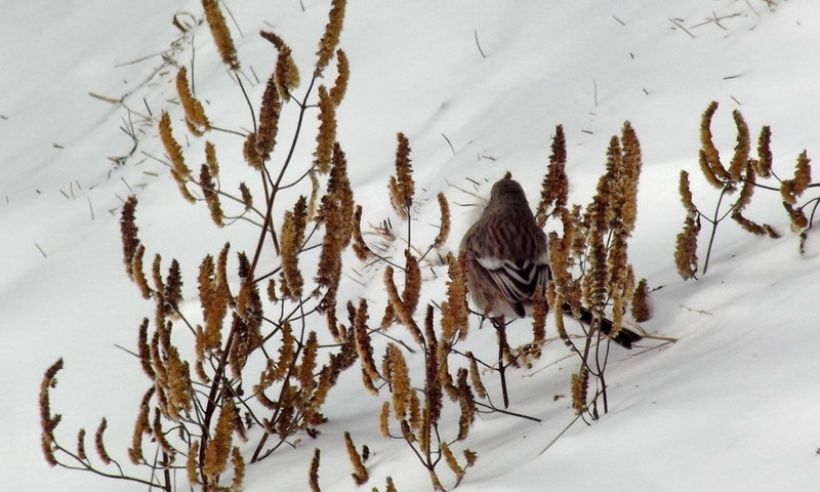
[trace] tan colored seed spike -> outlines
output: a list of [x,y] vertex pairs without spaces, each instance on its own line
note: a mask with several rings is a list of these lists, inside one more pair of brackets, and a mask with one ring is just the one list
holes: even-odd
[[757,150],[758,154],[758,159],[754,161],[756,165],[756,171],[758,175],[765,178],[770,176],[773,159],[772,154],[770,149],[771,131],[769,126],[763,126],[760,133]]
[[243,147],[243,156],[247,164],[258,170],[262,170],[264,163],[262,158],[257,151],[257,133],[249,133],[246,138]]
[[685,281],[690,278],[694,278],[698,267],[697,246],[697,241],[698,229],[695,223],[695,214],[691,211],[687,213],[682,232],[678,234],[676,242],[675,259],[676,265],[678,272]]
[[811,181],[811,171],[810,160],[805,149],[798,157],[795,169],[794,178],[790,180],[786,180],[781,183],[781,194],[784,201],[791,205],[795,204],[797,200],[808,187]]
[[694,204],[689,182],[689,176],[688,171],[682,170],[680,174],[679,183],[679,191],[681,198],[682,203],[687,211],[695,212],[697,210]]
[[232,491],[237,491],[242,490],[242,486],[245,474],[245,464],[238,447],[233,447],[231,454],[231,460],[234,472],[234,474],[230,489]]
[[387,348],[387,355],[390,362],[390,380],[392,388],[392,399],[395,418],[400,421],[406,418],[410,396],[410,392],[413,391],[411,386],[406,362],[399,348],[395,344],[390,343]]
[[278,89],[279,93],[283,100],[287,101],[291,98],[290,91],[298,87],[300,81],[300,77],[298,69],[292,57],[292,50],[284,41],[281,37],[271,32],[261,31],[260,35],[272,43],[279,52],[273,78]]
[[318,481],[319,477],[320,455],[320,448],[315,448],[309,471],[309,484],[311,492],[321,492]]
[[380,414],[379,424],[380,433],[384,438],[390,437],[388,421],[389,423],[390,404],[389,400],[382,403],[382,408]]
[[405,263],[405,280],[404,289],[402,295],[402,299],[410,317],[414,315],[418,304],[421,290],[421,271],[419,267],[418,261],[408,248],[405,252],[406,265]]
[[171,173],[173,178],[177,184],[182,195],[189,203],[194,203],[195,199],[188,190],[186,186],[186,182],[191,176],[191,172],[185,163],[181,147],[172,134],[170,118],[167,112],[163,111],[159,125],[159,132],[161,140],[171,162]]
[[271,154],[274,149],[278,132],[278,126],[281,109],[281,102],[274,78],[272,76],[268,81],[263,95],[262,102],[259,113],[259,125],[255,139],[255,153],[263,162],[269,160]]
[[623,232],[629,235],[634,230],[637,214],[637,193],[640,173],[642,166],[642,160],[639,140],[635,131],[630,122],[626,121],[622,129],[623,167],[620,178],[621,198],[623,202],[620,221],[623,225]]
[[437,196],[440,212],[440,225],[439,232],[434,240],[433,245],[434,247],[439,248],[443,246],[449,235],[451,226],[450,217],[450,211],[448,202],[444,193],[440,192]]
[[240,69],[240,65],[237,56],[236,50],[229,30],[226,24],[224,16],[219,8],[217,0],[202,0],[203,7],[207,23],[209,27],[220,55],[224,64],[232,70],[236,71]]
[[315,72],[317,75],[321,73],[331,60],[338,45],[343,25],[346,7],[346,0],[332,0],[332,6],[329,15],[329,19],[319,45],[318,56]]
[[533,329],[533,345],[538,346],[545,344],[546,334],[546,319],[548,306],[546,302],[544,289],[540,288],[536,290],[533,302]]
[[319,118],[320,124],[317,136],[317,143],[314,155],[314,165],[320,172],[325,173],[330,172],[330,165],[334,143],[336,138],[336,125],[335,107],[327,90],[324,86],[320,86],[318,90],[319,100],[318,104],[319,108]]
[[352,476],[357,485],[361,485],[368,481],[368,473],[359,454],[356,449],[349,432],[344,433],[345,444],[350,461],[354,469]]
[[318,349],[318,341],[315,331],[310,331],[307,342],[305,346],[299,368],[298,377],[302,390],[307,395],[311,392],[315,384],[313,375],[316,367],[316,360]]
[[634,320],[638,322],[643,322],[648,321],[651,317],[652,313],[649,301],[649,294],[647,282],[645,278],[640,280],[632,298],[631,307],[631,313]]
[[734,182],[740,181],[742,171],[746,168],[749,160],[750,146],[749,129],[740,111],[734,109],[733,116],[737,129],[737,142],[732,160],[729,167],[729,172]]
[[143,261],[145,250],[145,248],[141,243],[137,248],[132,261],[132,266],[133,280],[138,287],[143,298],[146,299],[151,299],[152,291],[148,284],[148,282],[144,272]]
[[363,209],[362,209],[361,205],[356,205],[353,218],[352,235],[353,233],[353,249],[357,257],[362,261],[366,261],[370,256],[372,252],[364,239],[361,228],[361,221]]
[[420,345],[424,345],[422,335],[411,315],[408,308],[404,302],[400,297],[393,279],[393,270],[391,266],[387,266],[384,275],[384,281],[389,302],[393,307],[394,312],[405,327],[407,327],[416,342]]
[[211,216],[212,221],[219,227],[224,227],[224,216],[218,193],[210,172],[210,167],[206,164],[202,164],[200,172],[200,185]]
[[571,383],[572,406],[578,416],[581,414],[587,409],[586,402],[589,379],[589,370],[584,366],[580,371],[580,373],[572,374]]
[[413,170],[410,156],[411,150],[408,138],[402,133],[398,133],[397,136],[398,143],[396,153],[395,167],[396,169],[396,183],[401,201],[402,208],[405,212],[409,210],[413,202],[415,190],[415,184],[412,176]]
[[330,95],[335,105],[339,106],[343,99],[347,89],[350,73],[348,58],[343,50],[340,49],[336,51],[337,65],[337,76],[335,80],[334,85],[330,91]]
[[459,482],[463,479],[465,472],[463,468],[459,464],[446,442],[447,441],[442,441],[440,445],[441,452],[444,457],[447,464],[450,469],[456,476]]
[[232,401],[228,401],[223,404],[222,409],[218,418],[215,430],[207,445],[205,454],[204,473],[207,479],[212,483],[217,482],[217,477],[226,470],[229,454],[232,447],[232,435],[234,428],[234,421],[236,417],[235,405]]
[[176,85],[180,101],[186,116],[186,121],[189,127],[196,136],[200,136],[212,127],[206,115],[202,104],[191,92],[190,86],[188,82],[186,67],[181,67],[177,74]]
[[135,195],[130,195],[122,207],[120,221],[123,250],[123,258],[128,276],[133,279],[133,259],[140,243],[138,236],[138,228],[135,223],[135,212],[138,201]]
[[199,483],[198,467],[196,458],[199,453],[199,448],[200,444],[199,441],[193,441],[189,449],[186,464],[186,470],[189,482],[193,485],[198,485]]
[[[368,315],[367,310],[368,306],[366,300],[361,299],[356,313],[355,323],[353,327],[355,335],[356,348],[363,371],[369,381],[378,381],[381,377],[376,367],[373,355],[372,345],[367,325]],[[368,388],[372,393],[375,387]]]
[[104,444],[104,434],[107,428],[107,422],[106,418],[102,418],[100,425],[99,425],[95,434],[95,448],[98,455],[101,461],[106,465],[110,464],[112,460]]
[[552,205],[554,213],[566,206],[568,195],[568,180],[565,172],[566,160],[566,144],[564,132],[562,125],[557,125],[552,143],[551,150],[547,172],[542,182],[541,195],[541,199],[536,211],[536,222],[539,227],[543,226],[547,219],[547,209]]
[[240,191],[241,199],[246,211],[247,211],[253,208],[253,196],[246,184],[243,181],[239,186]]
[[712,173],[720,180],[730,185],[732,182],[732,176],[723,166],[720,160],[719,152],[715,146],[712,138],[711,125],[712,119],[718,107],[718,103],[713,100],[702,115],[700,133],[701,143],[704,154],[705,162],[709,167]]
[[39,405],[41,424],[41,446],[46,460],[50,466],[57,466],[58,462],[54,454],[54,437],[53,433],[62,417],[58,414],[52,417],[50,407],[50,389],[56,386],[57,382],[56,377],[57,373],[62,369],[64,364],[62,358],[60,358],[46,370],[40,385],[39,401]]
[[706,179],[709,184],[718,189],[724,189],[725,183],[718,178],[709,164],[706,154],[702,148],[699,152],[699,165],[702,173]]
[[469,371],[470,375],[471,383],[477,394],[481,399],[487,398],[487,393],[480,376],[476,360],[472,352],[468,352],[467,355],[470,361],[469,364]]

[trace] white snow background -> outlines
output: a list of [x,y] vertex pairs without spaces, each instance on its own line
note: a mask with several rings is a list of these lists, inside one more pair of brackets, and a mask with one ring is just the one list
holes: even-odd
[[[680,169],[691,171],[695,201],[709,211],[717,196],[697,171],[699,117],[711,99],[721,102],[713,127],[722,154],[730,156],[736,136],[730,110],[740,108],[753,134],[770,123],[776,172],[788,178],[800,151],[820,157],[820,4],[815,0],[450,1],[349,2],[341,44],[351,61],[351,86],[338,114],[338,139],[346,151],[356,200],[365,205],[364,223],[391,216],[386,190],[399,130],[410,137],[420,207],[414,226],[420,241],[436,235],[436,193],[444,191],[452,203],[476,201],[448,184],[473,189],[466,177],[481,182],[480,195],[508,169],[522,183],[535,206],[555,124],[566,128],[571,202],[587,203],[603,170],[608,141],[627,119],[635,126],[643,153],[637,228],[630,243],[630,261],[653,289],[654,317],[643,328],[679,341],[660,350],[626,352],[616,346],[608,372],[610,412],[590,426],[577,422],[543,454],[538,454],[573,418],[567,395],[574,359],[546,367],[568,353],[560,342],[552,342],[534,368],[507,371],[513,410],[543,419],[541,424],[498,414],[480,416],[465,445],[480,455],[458,490],[756,491],[820,489],[820,334],[819,330],[820,238],[811,232],[803,257],[776,194],[758,191],[748,215],[783,232],[781,240],[753,237],[727,221],[718,232],[709,273],[700,280],[683,282],[673,268],[674,241],[685,214],[676,192]],[[60,356],[66,363],[52,396],[52,410],[65,416],[56,434],[71,444],[78,428],[94,429],[102,416],[108,417],[107,445],[123,462],[139,400],[147,384],[137,362],[114,344],[134,348],[139,321],[153,310],[124,275],[119,230],[120,200],[135,191],[140,200],[136,221],[149,252],[179,259],[185,279],[191,279],[203,255],[217,252],[227,238],[235,250],[252,248],[256,230],[242,223],[218,232],[203,205],[191,206],[182,201],[165,167],[143,154],[163,155],[154,124],[142,126],[138,151],[118,168],[107,157],[128,154],[132,141],[119,129],[128,113],[120,106],[90,97],[88,92],[120,98],[136,112],[170,110],[177,136],[184,130],[173,84],[174,68],[158,74],[162,51],[187,65],[191,47],[167,51],[179,32],[170,24],[174,12],[201,12],[199,1],[4,1],[0,1],[0,456],[0,491],[138,491],[144,487],[47,466],[40,453],[37,396],[42,372]],[[363,391],[357,366],[343,375],[323,411],[330,420],[315,441],[308,437],[248,469],[245,491],[305,490],[313,448],[322,448],[321,485],[327,491],[368,490],[392,476],[399,490],[429,490],[428,476],[404,442],[379,437],[377,415],[382,400]],[[242,63],[266,79],[275,62],[273,48],[257,38],[259,29],[275,30],[290,44],[304,76],[309,72],[330,4],[323,1],[255,1],[227,1],[244,36],[230,23]],[[237,129],[249,121],[245,101],[219,61],[206,25],[196,29],[196,91],[212,121]],[[212,134],[226,182],[235,186],[247,171],[236,136]],[[341,438],[345,430],[371,449],[369,484],[356,488]],[[369,289],[348,281],[345,293],[370,299],[374,318],[385,303],[380,272],[362,272]],[[476,212],[453,204],[453,250]],[[492,330],[471,330],[470,343],[492,356],[496,346]],[[311,113],[297,163],[309,163],[316,117]],[[184,287],[189,311],[197,311],[194,281]],[[343,268],[349,274],[361,265],[350,255]],[[264,85],[251,87],[251,99],[257,103]],[[294,128],[286,115],[280,141]],[[497,377],[489,376],[489,391],[498,396]],[[200,152],[202,141],[191,139],[190,155]],[[520,320],[520,337],[525,340],[530,324]],[[440,277],[425,292],[441,293]],[[287,177],[295,178],[305,169],[296,165]]]

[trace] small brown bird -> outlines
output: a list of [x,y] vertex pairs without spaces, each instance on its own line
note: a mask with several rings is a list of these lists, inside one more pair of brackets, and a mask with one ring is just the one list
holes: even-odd
[[[460,253],[464,256],[468,289],[475,304],[481,312],[496,319],[524,317],[531,308],[536,289],[544,287],[550,276],[546,235],[537,225],[522,187],[509,172],[492,186],[490,200],[478,221],[465,233],[460,246]],[[612,340],[626,348],[631,348],[633,343],[641,339],[640,335],[623,327]],[[612,330],[612,321],[602,318],[600,326],[601,331],[608,336]],[[588,309],[582,309],[581,321],[589,325],[594,318]],[[571,309],[566,304],[562,310],[569,314]]]

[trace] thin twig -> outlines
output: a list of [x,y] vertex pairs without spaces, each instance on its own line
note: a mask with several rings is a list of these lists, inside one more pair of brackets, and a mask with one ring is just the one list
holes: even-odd
[[479,51],[483,59],[486,59],[486,55],[481,46],[479,40],[477,32],[477,29],[474,29],[474,35],[476,44]]

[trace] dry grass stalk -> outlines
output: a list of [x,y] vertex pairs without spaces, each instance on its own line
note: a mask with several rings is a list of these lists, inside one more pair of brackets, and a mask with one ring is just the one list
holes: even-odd
[[340,105],[340,104],[343,99],[347,89],[350,74],[349,63],[346,55],[343,50],[340,49],[336,51],[337,67],[337,76],[333,86],[330,91],[331,98],[336,106]]
[[206,478],[212,483],[217,483],[218,476],[226,470],[229,454],[232,448],[232,436],[234,429],[234,421],[236,417],[236,410],[233,401],[226,401],[223,405],[213,434],[207,445],[203,470]]
[[200,136],[206,131],[210,129],[211,125],[206,115],[202,104],[191,92],[187,76],[187,68],[181,67],[177,74],[176,85],[180,102],[184,110],[186,117],[186,123],[190,131],[196,136]]
[[278,132],[278,125],[282,106],[280,96],[276,84],[275,78],[271,77],[268,81],[264,92],[259,113],[259,124],[254,141],[256,151],[255,155],[264,162],[268,160],[270,155],[274,149]]
[[320,448],[315,448],[309,471],[309,484],[311,492],[321,492],[318,481],[319,477],[320,455]]
[[220,55],[224,64],[232,70],[237,71],[240,67],[235,47],[229,30],[226,24],[224,16],[219,8],[217,0],[202,0],[203,7],[205,12],[206,20],[211,32]]
[[163,111],[159,125],[159,132],[161,140],[171,163],[171,173],[179,188],[180,192],[185,199],[191,203],[195,203],[195,199],[188,190],[186,186],[186,182],[191,176],[191,172],[185,163],[181,147],[174,137],[171,128],[170,118],[167,112]]
[[122,207],[120,222],[121,236],[123,247],[123,256],[126,272],[130,278],[134,279],[133,270],[133,259],[140,243],[138,236],[138,228],[135,223],[135,212],[138,201],[135,195],[130,195]]
[[536,210],[536,221],[539,226],[543,226],[547,218],[547,209],[552,205],[553,214],[566,206],[568,198],[568,181],[565,170],[566,162],[566,145],[564,132],[562,125],[557,125],[551,148],[551,153],[547,172],[542,183],[541,195],[541,199]]
[[339,43],[340,36],[343,26],[344,18],[346,7],[346,0],[332,0],[332,6],[329,15],[329,19],[319,45],[318,56],[315,73],[320,74],[331,60],[336,49]]
[[314,153],[314,165],[321,173],[327,173],[330,169],[330,163],[334,144],[336,137],[336,125],[335,106],[326,88],[322,85],[318,90],[319,100],[318,104],[319,108],[319,118],[320,124],[317,136],[317,142],[316,149]]

